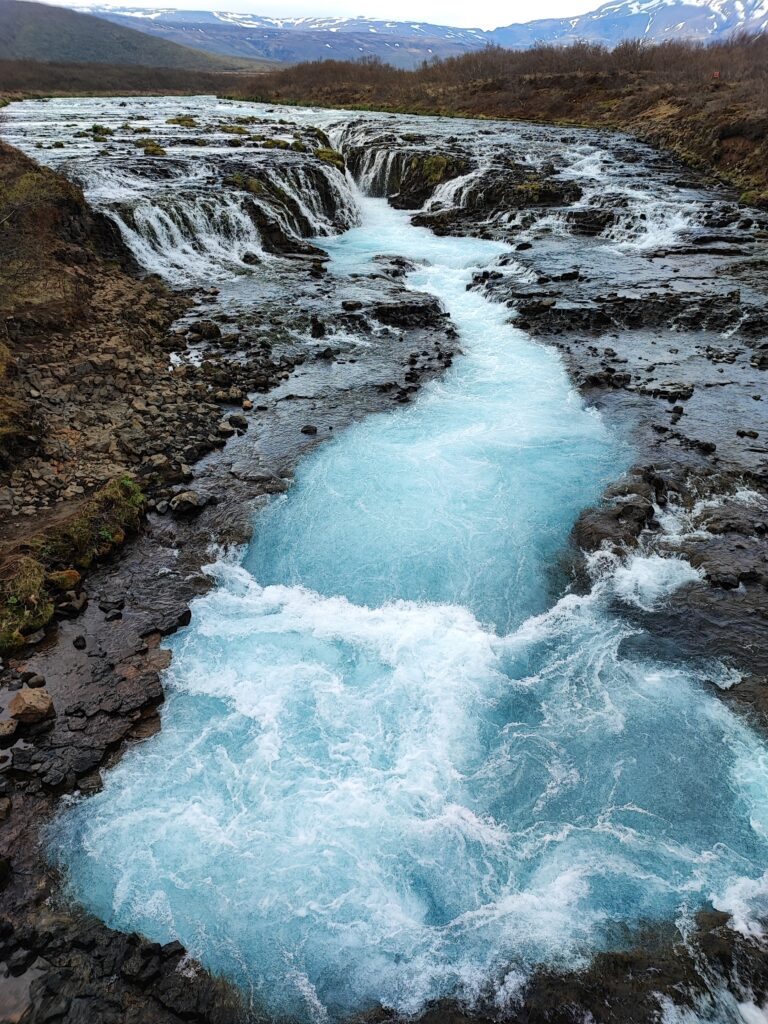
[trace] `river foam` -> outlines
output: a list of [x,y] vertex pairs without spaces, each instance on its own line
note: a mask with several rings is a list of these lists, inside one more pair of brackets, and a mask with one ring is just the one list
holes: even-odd
[[560,359],[507,324],[507,311],[466,288],[474,270],[510,253],[500,242],[436,238],[381,201],[361,200],[362,225],[324,244],[338,273],[361,272],[374,254],[395,252],[417,262],[408,283],[440,297],[460,331],[464,355],[411,406],[355,425],[300,464],[294,488],[262,512],[242,564],[216,563],[216,587],[195,602],[191,626],[174,638],[162,732],[123,758],[98,795],[72,805],[53,827],[50,844],[78,900],[109,923],[163,941],[177,937],[209,967],[235,979],[260,1007],[280,1018],[336,1021],[381,1005],[412,1015],[439,996],[510,1006],[535,967],[577,968],[597,951],[626,943],[633,930],[656,920],[687,922],[707,900],[730,913],[746,933],[759,928],[768,840],[768,766],[764,745],[705,689],[709,668],[668,664],[630,654],[637,611],[658,608],[679,586],[697,586],[699,575],[683,560],[644,555],[603,561],[590,594],[561,596],[564,579],[552,570],[577,514],[626,463],[627,453],[571,389]]

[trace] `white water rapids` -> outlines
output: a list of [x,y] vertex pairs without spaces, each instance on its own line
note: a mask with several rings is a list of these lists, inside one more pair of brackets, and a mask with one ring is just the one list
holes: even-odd
[[[639,630],[627,613],[661,607],[678,587],[699,585],[699,574],[684,561],[645,554],[597,559],[590,594],[553,593],[556,564],[576,517],[626,465],[630,454],[572,389],[559,356],[510,325],[507,310],[466,289],[473,272],[512,254],[508,244],[469,238],[438,238],[380,200],[365,198],[346,181],[358,225],[333,236],[318,212],[312,221],[337,275],[365,272],[379,253],[402,255],[416,263],[407,284],[440,298],[458,329],[464,354],[410,406],[360,422],[301,462],[293,488],[261,513],[240,565],[224,559],[211,568],[217,586],[194,603],[191,625],[173,639],[162,730],[108,772],[102,793],[71,805],[51,830],[51,849],[78,900],[111,925],[164,941],[178,937],[205,965],[234,979],[258,1006],[278,1018],[320,1021],[350,1018],[382,1005],[412,1015],[440,996],[507,1008],[535,968],[577,968],[649,923],[675,920],[683,931],[707,902],[732,914],[734,927],[755,933],[766,908],[768,849],[768,761],[764,744],[703,686],[726,670],[631,656],[624,642]],[[227,199],[201,193],[174,217],[170,199],[134,194],[133,227],[123,229],[138,258],[173,280],[201,259],[225,269],[231,251],[257,244]],[[686,197],[662,223],[640,216],[644,195],[626,215],[625,230],[601,240],[603,259],[618,259],[616,243],[640,250],[654,231],[669,245],[691,222],[693,200]],[[592,142],[571,149],[568,173],[598,191],[612,162]],[[109,115],[109,101],[82,101],[95,121]],[[461,186],[452,186],[441,201],[460,201]],[[386,173],[374,160],[363,182]],[[507,258],[504,273],[524,273]]]

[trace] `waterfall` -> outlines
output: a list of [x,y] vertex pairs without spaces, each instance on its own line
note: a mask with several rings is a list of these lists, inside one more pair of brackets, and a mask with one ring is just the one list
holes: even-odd
[[[272,259],[272,251],[263,236],[266,227],[271,236],[276,229],[284,240],[283,248],[310,238],[331,235],[354,225],[358,213],[348,178],[336,168],[313,161],[310,165],[296,161],[273,167],[254,166],[238,172],[238,177],[212,187],[206,181],[190,189],[191,171],[183,176],[184,186],[158,189],[152,195],[140,190],[136,198],[126,198],[128,180],[123,174],[115,191],[122,198],[117,202],[101,199],[101,208],[116,222],[125,241],[142,267],[174,284],[182,285],[190,281],[247,272],[254,262]],[[109,195],[109,181],[101,171],[99,197]]]
[[226,194],[215,196],[189,195],[165,196],[161,200],[143,197],[132,204],[124,202],[106,210],[119,227],[124,240],[141,266],[148,271],[159,275],[171,283],[182,285],[192,280],[203,280],[213,271],[247,270],[243,257],[253,254],[265,256],[259,232],[247,208],[251,203],[250,199]]

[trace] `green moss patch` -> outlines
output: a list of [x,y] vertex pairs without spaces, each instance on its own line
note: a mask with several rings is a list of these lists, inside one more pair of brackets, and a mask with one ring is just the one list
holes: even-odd
[[23,645],[25,636],[41,628],[50,620],[54,611],[54,606],[45,586],[45,567],[31,556],[18,556],[9,560],[3,567],[0,579],[0,654]]
[[315,150],[315,155],[321,160],[334,166],[341,171],[345,172],[345,161],[343,155],[339,152],[331,148],[322,147]]
[[54,615],[54,595],[78,587],[82,570],[115,552],[128,537],[139,529],[145,506],[145,497],[140,487],[132,478],[125,476],[109,481],[67,519],[28,539],[7,559],[0,569],[0,655],[22,646],[26,636],[47,624]]
[[148,156],[162,156],[166,155],[166,151],[156,140],[149,138],[135,141],[135,145],[143,149],[144,154]]

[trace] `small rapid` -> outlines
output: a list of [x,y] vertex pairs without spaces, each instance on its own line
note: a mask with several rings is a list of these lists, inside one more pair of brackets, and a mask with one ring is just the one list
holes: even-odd
[[76,899],[111,925],[164,941],[178,937],[206,966],[237,981],[256,1008],[282,1019],[335,1022],[384,1006],[411,1015],[441,996],[507,1010],[534,970],[583,967],[597,951],[625,946],[648,923],[675,920],[683,932],[710,900],[744,930],[756,929],[765,907],[764,865],[768,856],[768,757],[759,739],[706,690],[719,666],[675,665],[632,653],[639,610],[660,609],[678,587],[698,585],[699,574],[683,560],[647,555],[596,557],[590,594],[567,593],[557,565],[576,516],[628,462],[631,453],[571,388],[559,357],[509,324],[507,311],[466,288],[474,272],[512,256],[503,242],[436,237],[381,200],[359,198],[360,226],[322,240],[337,275],[365,272],[375,254],[390,253],[412,260],[408,284],[440,298],[458,328],[464,354],[410,406],[359,422],[300,463],[293,488],[258,515],[253,539],[240,563],[223,558],[210,568],[217,586],[194,603],[191,625],[174,638],[162,732],[125,756],[96,796],[75,803],[52,826],[50,844]]

